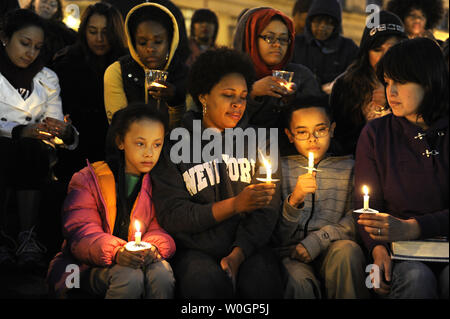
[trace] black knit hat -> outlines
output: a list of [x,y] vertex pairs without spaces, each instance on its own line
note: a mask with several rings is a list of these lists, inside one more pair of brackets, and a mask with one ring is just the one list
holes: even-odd
[[[360,46],[360,53],[370,50],[373,44],[377,38],[388,35],[393,36],[397,36],[401,38],[407,38],[404,27],[402,22],[398,16],[390,12],[386,11],[379,11],[379,25],[369,28],[366,24],[361,41]],[[374,23],[373,18],[370,22]]]
[[212,11],[208,9],[199,9],[194,12],[194,13],[191,19],[191,37],[193,36],[194,32],[194,23],[202,22],[206,22],[214,24],[215,28],[215,29],[213,37],[214,41],[212,42],[214,43],[216,39],[218,30],[218,19],[216,14]]

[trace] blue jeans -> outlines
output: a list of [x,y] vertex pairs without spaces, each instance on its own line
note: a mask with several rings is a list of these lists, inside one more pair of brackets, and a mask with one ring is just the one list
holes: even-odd
[[439,297],[448,298],[449,276],[449,265],[434,265],[416,261],[392,261],[392,273],[391,292],[384,298],[395,299],[435,299]]

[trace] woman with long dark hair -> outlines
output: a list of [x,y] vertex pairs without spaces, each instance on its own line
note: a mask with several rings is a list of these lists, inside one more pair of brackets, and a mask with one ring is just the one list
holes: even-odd
[[[7,14],[1,36],[2,44],[0,48],[0,149],[2,154],[0,168],[0,184],[1,208],[4,208],[6,189],[12,189],[17,195],[19,224],[18,247],[15,253],[19,267],[30,268],[45,267],[44,254],[46,250],[37,240],[36,227],[39,221],[39,212],[42,187],[52,173],[50,167],[54,165],[55,157],[55,148],[63,147],[73,150],[78,144],[78,135],[71,125],[65,121],[62,110],[58,77],[54,72],[44,66],[42,54],[46,34],[45,22],[36,14],[29,10],[19,9]],[[14,258],[9,254],[2,254],[2,243],[0,243],[0,260],[14,262]]]
[[60,51],[52,64],[52,69],[57,73],[60,83],[64,113],[69,114],[72,121],[80,133],[80,143],[76,151],[68,153],[62,150],[57,175],[67,182],[74,173],[84,167],[88,158],[92,162],[104,159],[104,143],[108,126],[104,105],[104,92],[103,79],[106,68],[120,57],[126,53],[126,43],[122,18],[117,9],[106,3],[97,3],[87,7],[82,16],[78,34],[78,39],[77,43]]
[[353,154],[356,148],[356,144],[361,130],[367,122],[375,118],[386,115],[390,112],[385,96],[383,87],[376,77],[375,72],[376,65],[378,61],[392,45],[403,39],[407,38],[402,24],[399,18],[390,12],[384,11],[379,12],[380,25],[369,28],[367,26],[364,31],[356,60],[350,65],[346,72],[337,78],[333,87],[330,98],[330,104],[336,124],[335,139],[341,148],[342,155],[347,154]]
[[[389,243],[394,241],[417,240],[431,238],[437,236],[449,236],[449,108],[448,71],[440,48],[434,41],[426,38],[418,38],[399,43],[392,47],[378,63],[377,76],[380,82],[385,85],[387,99],[393,113],[367,123],[361,134],[356,151],[355,178],[355,189],[360,191],[365,184],[370,190],[370,207],[380,212],[376,214],[361,214],[358,220],[360,234],[374,263],[380,270],[380,286],[375,288],[375,293],[388,298],[434,298],[441,297],[448,298],[449,274],[448,264],[440,264],[415,261],[404,261],[392,260],[389,251]],[[355,207],[362,207],[362,192],[355,191]]]

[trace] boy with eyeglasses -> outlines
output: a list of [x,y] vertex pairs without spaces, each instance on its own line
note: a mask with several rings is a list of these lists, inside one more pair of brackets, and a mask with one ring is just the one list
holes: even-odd
[[[282,169],[282,193],[283,199],[282,212],[274,234],[274,240],[281,259],[286,280],[285,298],[308,299],[322,298],[322,293],[327,298],[367,298],[371,295],[365,285],[365,257],[361,248],[355,241],[356,232],[355,222],[352,215],[353,171],[354,162],[351,156],[334,157],[328,152],[336,124],[332,120],[328,108],[321,101],[312,101],[309,105],[294,104],[287,113],[285,131],[290,142],[294,144],[298,154],[284,157],[281,161]],[[308,172],[309,153],[314,153],[314,167],[312,174]]]
[[291,62],[305,65],[312,71],[321,86],[323,92],[329,95],[331,92],[333,82],[336,77],[345,71],[351,63],[356,58],[358,47],[353,40],[342,36],[342,10],[338,0],[314,0],[307,14],[305,32],[295,37],[295,43],[294,56]]

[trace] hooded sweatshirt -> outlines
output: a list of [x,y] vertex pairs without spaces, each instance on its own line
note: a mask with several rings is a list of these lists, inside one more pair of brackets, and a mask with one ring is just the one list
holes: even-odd
[[159,9],[169,16],[173,23],[173,30],[172,41],[169,46],[168,57],[166,63],[161,69],[169,72],[167,81],[175,86],[175,94],[172,99],[166,101],[162,100],[159,109],[168,119],[168,107],[180,109],[184,108],[185,99],[186,93],[185,80],[187,76],[188,69],[181,61],[178,55],[177,50],[179,39],[179,30],[177,20],[170,10],[162,5],[150,2],[146,2],[136,6],[128,13],[125,22],[125,31],[128,43],[130,53],[109,66],[105,72],[104,79],[104,87],[105,107],[108,119],[110,122],[114,113],[132,103],[146,103],[153,107],[157,108],[157,101],[148,94],[148,88],[145,79],[145,74],[150,70],[141,60],[133,44],[129,28],[129,24],[130,18],[140,10],[148,6],[151,6]]
[[[306,21],[305,31],[303,34],[296,36],[293,63],[298,63],[307,66],[314,74],[318,82],[322,84],[331,82],[347,68],[353,61],[356,58],[358,47],[351,39],[341,36],[342,28],[341,6],[337,0],[315,0],[310,7]],[[331,35],[327,40],[323,41],[316,40],[312,34],[311,25],[312,18],[318,15],[327,15],[333,17],[337,22],[337,26]]]
[[[253,22],[257,24],[253,30],[257,32],[258,28],[262,30],[265,26],[260,26],[261,21],[254,21],[250,18],[255,14],[257,14],[262,10],[266,10],[269,15],[277,14],[282,16],[288,25],[288,30],[293,30],[290,32],[291,44],[292,47],[294,42],[293,24],[289,18],[279,11],[268,7],[259,7],[247,11],[241,18],[238,23],[234,39],[234,48],[240,51],[246,52],[250,54],[257,72],[258,70],[258,65],[263,63],[255,49],[256,45],[256,39],[248,39],[246,35],[255,33],[250,30],[249,24]],[[247,103],[247,110],[249,117],[249,124],[268,128],[272,127],[283,128],[281,121],[282,112],[284,104],[281,99],[268,96],[261,96],[254,99],[250,98]],[[272,69],[289,71],[294,72],[293,82],[297,85],[296,98],[304,98],[312,96],[319,96],[322,94],[318,85],[311,71],[305,66],[298,64],[288,63],[292,51],[290,46],[286,53],[287,57],[283,59],[282,64]],[[258,80],[265,76],[270,75],[272,70],[269,66],[265,66],[270,74],[263,74],[264,70],[255,73],[260,74],[257,79]],[[270,21],[263,21],[268,24]],[[260,34],[254,34],[255,37]]]
[[[277,184],[276,192],[270,204],[262,209],[235,215],[222,222],[218,222],[213,218],[212,205],[217,202],[236,196],[247,186],[253,183],[258,183],[255,178],[261,176],[266,177],[264,169],[260,175],[260,161],[250,155],[250,147],[247,139],[235,139],[229,144],[234,153],[221,151],[218,157],[209,160],[199,156],[208,151],[208,145],[212,142],[200,139],[205,130],[201,125],[201,113],[186,112],[183,128],[177,128],[170,133],[173,140],[165,142],[161,157],[151,174],[154,187],[153,198],[155,205],[157,218],[160,225],[174,238],[179,250],[188,249],[195,249],[217,258],[227,256],[236,245],[243,250],[245,256],[249,257],[256,250],[268,244],[279,215],[280,199],[280,183]],[[186,143],[187,148],[182,151],[188,153],[189,160],[175,164],[174,153],[178,153],[179,138]],[[280,178],[280,165],[276,169],[274,163],[279,163],[278,154],[270,157],[273,171],[272,178]],[[266,136],[256,134],[261,141],[258,146],[263,153],[262,145],[268,149]],[[247,128],[245,114],[237,126],[237,130]],[[237,140],[243,141],[243,154],[236,154]],[[217,132],[219,141],[224,145],[226,133]],[[221,149],[226,151],[226,146]]]

